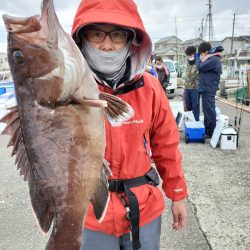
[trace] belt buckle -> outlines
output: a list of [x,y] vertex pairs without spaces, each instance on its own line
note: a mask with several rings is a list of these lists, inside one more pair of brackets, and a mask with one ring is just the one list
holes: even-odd
[[112,193],[113,192],[117,192],[115,193],[119,192],[119,180],[114,179],[110,181],[111,183],[110,187],[111,186]]

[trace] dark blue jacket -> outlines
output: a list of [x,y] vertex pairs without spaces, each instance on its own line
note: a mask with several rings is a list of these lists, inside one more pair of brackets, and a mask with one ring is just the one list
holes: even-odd
[[196,65],[199,72],[199,78],[198,91],[210,93],[209,94],[215,95],[220,81],[220,76],[222,72],[221,65],[221,60],[220,56],[213,56],[202,62],[199,57],[196,60]]

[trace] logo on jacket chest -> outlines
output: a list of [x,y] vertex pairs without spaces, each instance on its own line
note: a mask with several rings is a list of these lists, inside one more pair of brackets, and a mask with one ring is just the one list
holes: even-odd
[[124,122],[124,125],[135,124],[143,124],[144,123],[144,119],[141,119],[137,120],[131,120]]

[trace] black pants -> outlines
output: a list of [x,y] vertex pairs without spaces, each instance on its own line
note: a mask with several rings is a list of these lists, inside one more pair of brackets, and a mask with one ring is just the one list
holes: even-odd
[[184,92],[185,104],[187,111],[192,111],[193,114],[196,121],[199,121],[200,112],[199,103],[199,95],[197,89],[185,89]]
[[208,92],[202,92],[201,94],[202,100],[202,104],[204,116],[204,121],[205,131],[208,136],[212,136],[213,134],[213,132],[216,126],[216,119],[215,100],[215,95]]

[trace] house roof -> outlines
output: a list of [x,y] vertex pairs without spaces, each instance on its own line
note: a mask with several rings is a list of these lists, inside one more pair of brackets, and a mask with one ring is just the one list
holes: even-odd
[[[245,41],[250,42],[250,36],[246,35],[242,35],[244,36],[233,37],[235,38],[233,40],[236,41]],[[232,37],[225,37],[222,41],[222,42],[226,40],[227,39],[228,39],[232,40],[232,39]]]
[[176,52],[176,48],[174,47],[166,47],[168,48],[159,49],[154,51],[155,54],[160,54],[170,52],[172,50],[175,54]]
[[176,39],[176,37],[178,41],[179,40],[181,42],[183,41],[177,37],[175,36],[168,36],[170,37],[165,37],[160,39],[159,41],[155,42],[155,44],[166,42],[172,39]]
[[[198,39],[193,39],[187,40],[182,43],[182,46],[197,45],[203,42],[204,42],[206,41],[200,38],[196,38]],[[210,42],[213,48],[214,47],[220,46],[222,45],[222,41],[212,41]]]
[[200,44],[200,42],[204,42],[204,40],[200,38],[197,38],[193,39],[186,40],[181,44],[184,45],[195,44],[199,42]]
[[248,41],[249,43],[250,41],[250,36],[246,36],[248,35],[244,36],[240,36],[242,37]]
[[214,47],[222,46],[222,41],[212,41],[210,42],[213,48]]

